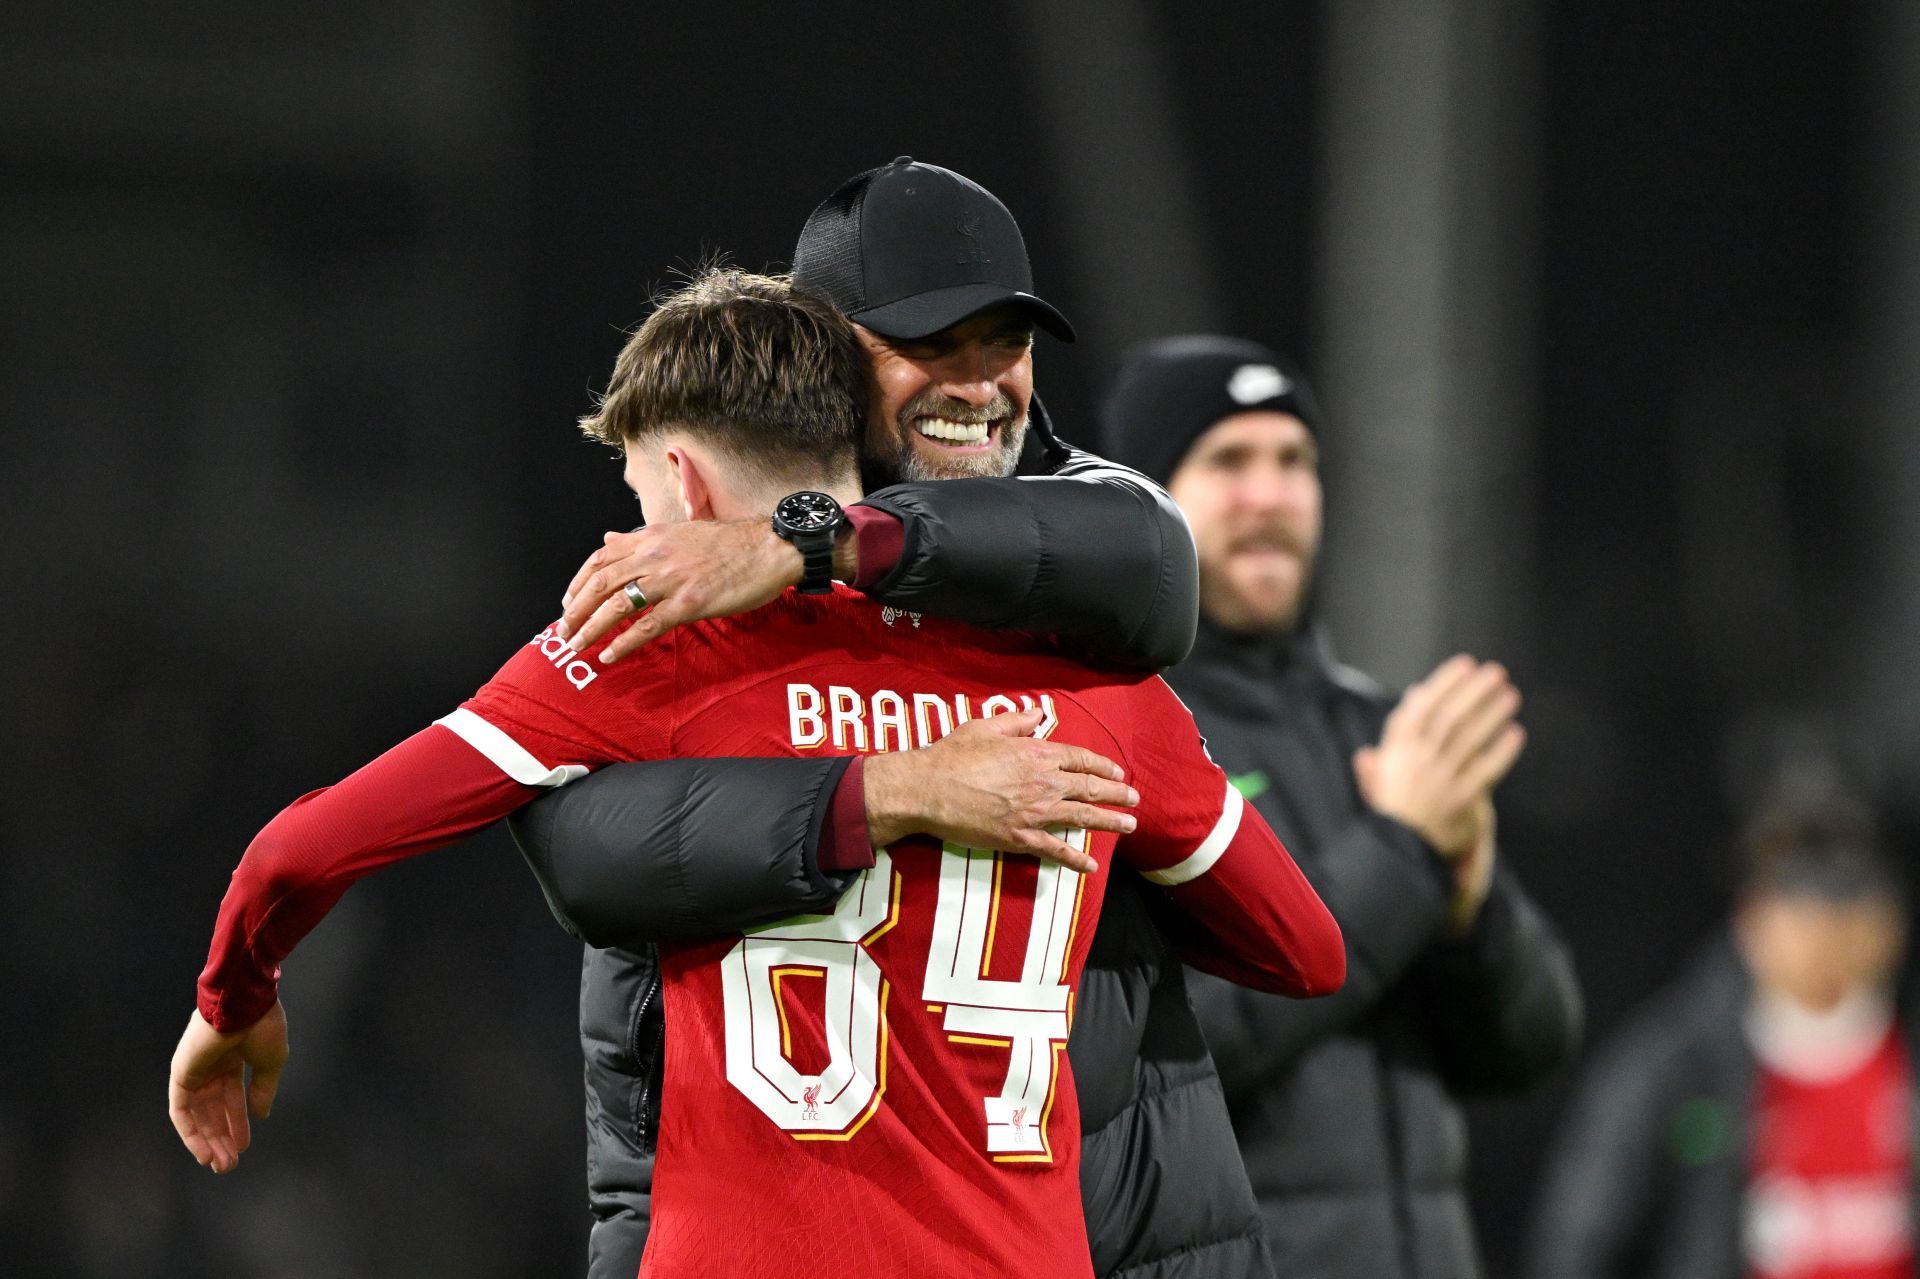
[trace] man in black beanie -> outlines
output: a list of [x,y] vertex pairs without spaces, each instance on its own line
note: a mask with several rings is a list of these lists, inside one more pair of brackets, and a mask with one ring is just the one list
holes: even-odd
[[1279,1274],[1444,1279],[1481,1273],[1466,1200],[1462,1094],[1531,1088],[1573,1056],[1582,1012],[1565,944],[1497,858],[1491,792],[1523,749],[1517,694],[1501,666],[1455,655],[1398,700],[1333,660],[1312,612],[1314,569],[1323,523],[1318,447],[1323,415],[1299,374],[1265,347],[1237,339],[1190,335],[1151,342],[1130,353],[1109,396],[1105,416],[1108,455],[1164,483],[1193,527],[1201,575],[1201,628],[1192,656],[1166,676],[1194,712],[1216,758],[1292,850],[1341,925],[1348,943],[1348,981],[1342,993],[1310,1004],[1291,1004],[1191,973],[1191,991],[1215,1056]]

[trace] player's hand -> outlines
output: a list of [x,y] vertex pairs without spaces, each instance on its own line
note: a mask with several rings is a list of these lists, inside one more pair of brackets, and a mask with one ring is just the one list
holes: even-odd
[[1136,806],[1139,798],[1116,763],[1084,748],[1032,738],[1044,715],[1039,710],[1024,710],[971,721],[926,748],[870,756],[863,768],[870,837],[877,848],[916,833],[971,847],[1034,855],[1086,874],[1097,869],[1097,861],[1060,838],[1067,827],[1127,834],[1135,828],[1136,818],[1114,809]]
[[261,1020],[243,1031],[224,1034],[216,1030],[195,1010],[172,1058],[169,1085],[169,1115],[178,1134],[196,1161],[218,1173],[231,1172],[250,1143],[250,1118],[266,1119],[289,1053],[285,1012],[278,1000]]
[[1408,691],[1386,721],[1380,744],[1357,751],[1352,762],[1362,795],[1374,809],[1414,829],[1448,861],[1457,861],[1472,853],[1491,827],[1490,792],[1513,766],[1525,744],[1525,731],[1515,720],[1521,700],[1504,667],[1457,654]]
[[801,580],[805,564],[798,550],[774,533],[769,519],[757,518],[737,521],[702,520],[651,526],[631,532],[607,532],[604,546],[585,561],[566,589],[559,632],[577,651],[586,652],[637,611],[623,588],[635,581],[649,603],[641,618],[598,652],[600,662],[613,663],[676,626],[701,619],[735,615],[762,606]]

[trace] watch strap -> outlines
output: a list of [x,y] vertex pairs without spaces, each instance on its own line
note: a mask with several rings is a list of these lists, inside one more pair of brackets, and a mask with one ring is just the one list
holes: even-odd
[[839,526],[800,534],[790,539],[803,556],[803,575],[798,589],[804,594],[826,594],[831,592],[835,537]]

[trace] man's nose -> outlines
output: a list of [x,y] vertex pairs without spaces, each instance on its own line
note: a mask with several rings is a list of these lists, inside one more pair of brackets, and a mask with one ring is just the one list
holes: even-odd
[[999,390],[996,370],[983,343],[969,343],[953,353],[942,370],[941,390],[947,395],[977,407],[983,407],[994,399]]
[[1242,478],[1236,489],[1236,496],[1243,507],[1262,512],[1271,512],[1289,506],[1292,496],[1285,475],[1276,467],[1252,467]]

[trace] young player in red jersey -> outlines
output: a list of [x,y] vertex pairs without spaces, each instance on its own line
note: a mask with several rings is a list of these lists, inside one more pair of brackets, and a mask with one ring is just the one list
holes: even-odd
[[[788,595],[746,616],[680,628],[619,666],[598,668],[543,631],[470,702],[342,782],[297,801],[256,838],[223,905],[196,1015],[174,1061],[174,1120],[197,1157],[231,1167],[246,1120],[235,1104],[249,1036],[274,1071],[274,967],[360,873],[464,835],[604,762],[672,756],[879,751],[926,745],[971,718],[1026,708],[1040,716],[1039,733],[1107,753],[1148,782],[1131,836],[1075,834],[1099,864],[1092,873],[910,838],[880,852],[830,915],[791,920],[741,936],[665,949],[672,1107],[663,1116],[648,1275],[881,1273],[1070,1275],[1089,1272],[1076,1169],[1078,1126],[1071,1080],[1060,1067],[1076,981],[1098,911],[1110,853],[1149,873],[1232,950],[1213,964],[1240,980],[1302,995],[1337,987],[1345,964],[1337,928],[1288,856],[1206,756],[1186,711],[1158,679],[1095,673],[1061,657],[1042,641],[896,615],[849,591]],[[745,379],[779,377],[781,362],[817,360],[829,386],[861,386],[859,351],[838,317],[758,278],[718,272],[668,301],[623,353],[614,386],[658,380],[670,390],[639,393],[646,430],[625,436],[631,479],[650,518],[699,518],[766,506],[772,476],[732,411],[706,423],[727,389],[698,386],[699,343],[673,331],[673,315],[706,316],[705,354]],[[781,455],[807,458],[819,488],[851,493],[858,390],[843,407],[844,437],[818,453],[785,442]],[[730,359],[769,318],[792,327],[773,360]],[[791,406],[771,403],[761,415],[792,430]]]

